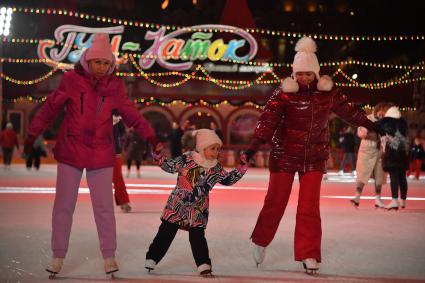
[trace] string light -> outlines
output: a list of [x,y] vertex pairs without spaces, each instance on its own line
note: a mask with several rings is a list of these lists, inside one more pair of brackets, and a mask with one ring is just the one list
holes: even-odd
[[[22,13],[56,15],[77,18],[84,20],[89,20],[111,24],[118,24],[126,26],[137,27],[144,29],[156,29],[163,28],[170,30],[184,29],[190,32],[209,32],[212,30],[206,28],[202,29],[172,25],[166,25],[128,20],[108,17],[100,16],[74,11],[70,11],[65,9],[43,8],[13,7],[13,12]],[[248,28],[246,29],[239,29],[247,32],[276,37],[282,37],[296,39],[305,36],[311,37],[317,40],[338,41],[365,41],[382,42],[405,41],[421,41],[425,40],[425,35],[345,35],[323,34],[307,33],[291,32],[279,30],[274,30],[254,28]],[[238,30],[225,30],[217,29],[216,32],[221,32],[234,33]]]
[[[227,105],[233,107],[250,107],[261,110],[264,106],[264,104],[261,104],[254,101],[250,101],[235,103],[225,100],[217,102],[211,103],[206,101],[202,99],[195,101],[175,100],[166,102],[156,98],[151,97],[149,98],[139,98],[133,99],[134,103],[147,105],[145,106],[155,105],[168,108],[181,106],[186,107],[204,106],[205,107],[219,108],[221,106]],[[20,96],[12,98],[5,98],[6,103],[17,103],[22,102],[37,103],[41,104],[45,102],[48,96],[37,97],[31,96]],[[400,106],[400,110],[404,112],[416,111],[417,109],[414,107],[408,107]],[[359,107],[365,110],[373,110],[375,105],[366,104]]]

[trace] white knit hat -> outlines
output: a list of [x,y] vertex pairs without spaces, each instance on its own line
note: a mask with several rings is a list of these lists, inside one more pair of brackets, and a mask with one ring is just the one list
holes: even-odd
[[297,52],[294,57],[293,65],[292,66],[293,70],[293,74],[300,72],[314,72],[318,81],[320,78],[319,74],[320,68],[319,63],[317,57],[315,53],[317,48],[315,41],[309,37],[304,36],[296,42],[295,51]]
[[192,135],[195,136],[196,142],[196,151],[202,154],[204,149],[211,145],[216,144],[222,145],[222,141],[221,140],[215,132],[215,131],[208,129],[200,129],[192,132]]
[[12,129],[13,128],[13,124],[10,122],[9,121],[6,125],[7,130],[8,129]]

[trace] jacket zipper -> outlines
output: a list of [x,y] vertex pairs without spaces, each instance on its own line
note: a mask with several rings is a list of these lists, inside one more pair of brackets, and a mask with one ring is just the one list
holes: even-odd
[[105,96],[102,96],[102,98],[98,108],[97,113],[98,115],[101,111],[101,109],[105,99]]
[[[305,151],[303,167],[304,167],[304,172],[306,172],[306,163],[307,151],[307,147],[309,143],[311,135],[312,128],[313,124],[314,112],[314,103],[311,99],[311,115],[310,128],[307,140],[305,147]],[[311,96],[310,91],[310,87],[308,84],[309,93]]]
[[84,92],[81,92],[80,97],[80,113],[83,114],[84,114]]

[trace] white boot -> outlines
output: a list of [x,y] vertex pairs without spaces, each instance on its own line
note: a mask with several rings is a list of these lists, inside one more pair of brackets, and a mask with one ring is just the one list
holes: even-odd
[[404,199],[400,199],[400,204],[401,208],[405,208],[406,206],[406,200]]
[[104,261],[104,266],[105,272],[106,274],[110,274],[118,271],[119,269],[116,261],[114,257],[109,257],[111,258],[105,258]]
[[316,259],[312,258],[309,258],[302,260],[304,269],[307,274],[312,275],[316,274],[319,269],[319,264]]
[[385,205],[385,209],[390,210],[398,210],[398,199],[393,198],[391,202],[386,206]]
[[212,270],[211,265],[207,264],[202,264],[197,268],[200,275],[204,276],[208,276],[212,275]]
[[381,200],[381,196],[380,195],[376,195],[375,198],[375,207],[378,208],[384,208],[384,205]]
[[257,266],[263,262],[265,257],[265,247],[260,246],[253,243],[253,256]]
[[344,171],[342,170],[341,169],[338,173],[339,176],[343,176],[344,175]]
[[64,258],[53,258],[46,268],[45,270],[53,275],[54,275],[60,272],[63,265]]
[[150,259],[146,259],[145,263],[145,267],[148,271],[149,273],[152,270],[154,270],[156,266],[156,262],[154,260]]

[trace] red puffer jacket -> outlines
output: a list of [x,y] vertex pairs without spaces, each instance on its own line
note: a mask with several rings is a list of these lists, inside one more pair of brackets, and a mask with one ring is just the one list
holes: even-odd
[[331,84],[328,91],[318,91],[316,81],[306,87],[300,86],[298,92],[285,92],[279,87],[269,99],[257,124],[250,149],[256,150],[260,143],[271,141],[272,145],[269,162],[270,172],[296,172],[325,171],[325,163],[329,156],[329,135],[328,123],[331,111],[335,113],[347,122],[356,126],[362,126],[371,130],[376,128],[375,124],[368,119],[363,111],[357,109],[350,105],[346,97],[342,95],[339,90],[332,88],[333,83],[329,80]]
[[115,161],[112,115],[112,110],[117,110],[128,127],[133,127],[140,136],[151,141],[155,141],[155,134],[149,123],[143,118],[129,98],[123,80],[113,75],[109,75],[98,79],[80,68],[64,74],[59,87],[46,101],[41,110],[31,123],[28,133],[29,137],[36,137],[45,130],[49,123],[55,119],[60,110],[65,109],[65,117],[61,125],[54,152],[55,159],[60,162],[74,166],[78,168],[96,169],[113,166]]

